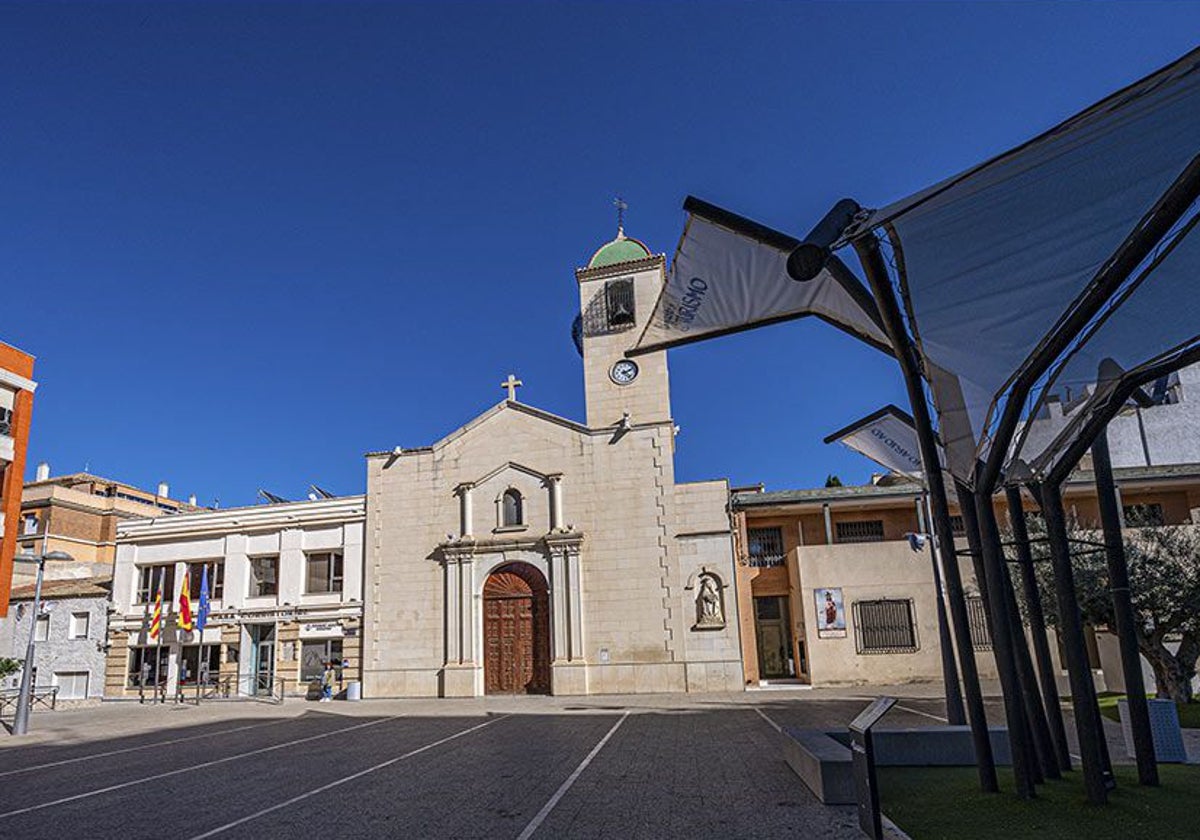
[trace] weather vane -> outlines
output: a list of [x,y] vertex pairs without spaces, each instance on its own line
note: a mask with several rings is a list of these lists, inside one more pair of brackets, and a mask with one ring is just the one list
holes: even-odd
[[618,196],[613,199],[613,204],[617,211],[618,231],[618,237],[623,236],[624,216],[625,212],[629,207],[622,197]]

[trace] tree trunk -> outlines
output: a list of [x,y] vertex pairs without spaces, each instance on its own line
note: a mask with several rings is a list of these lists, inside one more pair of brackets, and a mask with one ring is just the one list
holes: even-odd
[[1197,653],[1200,653],[1200,640],[1188,633],[1184,638],[1177,654],[1172,655],[1162,643],[1143,639],[1139,639],[1139,647],[1155,673],[1157,697],[1173,700],[1177,703],[1186,703],[1192,700],[1192,681],[1196,674]]

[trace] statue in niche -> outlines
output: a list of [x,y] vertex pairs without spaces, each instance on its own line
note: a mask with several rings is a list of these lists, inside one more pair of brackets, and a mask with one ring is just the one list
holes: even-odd
[[700,586],[697,598],[697,628],[723,628],[725,624],[721,602],[719,587],[714,577],[706,574],[700,578]]

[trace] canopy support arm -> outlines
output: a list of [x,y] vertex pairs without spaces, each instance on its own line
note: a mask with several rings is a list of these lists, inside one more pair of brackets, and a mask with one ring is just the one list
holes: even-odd
[[995,487],[1014,434],[1020,422],[1024,404],[1033,386],[1107,302],[1200,196],[1200,155],[1196,155],[1095,276],[1078,302],[1043,340],[1021,367],[1008,393],[1003,411],[986,460],[975,482],[977,488],[988,492]]
[[970,636],[970,627],[960,569],[958,563],[938,447],[923,389],[915,351],[905,333],[903,321],[889,282],[886,267],[873,236],[856,249],[886,331],[901,369],[909,399],[934,520],[933,537],[937,542],[940,556],[946,559],[943,567],[960,668],[981,787],[984,792],[998,792],[999,787],[973,647]]

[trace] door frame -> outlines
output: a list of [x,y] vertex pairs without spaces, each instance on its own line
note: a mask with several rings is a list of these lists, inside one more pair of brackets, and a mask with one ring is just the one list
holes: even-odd
[[[791,616],[791,597],[787,594],[781,595],[752,595],[752,606],[755,636],[755,650],[760,681],[771,680],[793,680],[798,678],[798,668],[799,664],[796,660],[795,635],[793,631]],[[763,621],[772,624],[778,623],[782,628],[785,636],[783,649],[786,653],[784,664],[784,673],[775,675],[766,675],[764,667],[762,652],[763,647],[762,626]],[[772,599],[781,605],[780,619],[759,619],[758,601]],[[791,664],[791,673],[787,673],[789,660]]]

